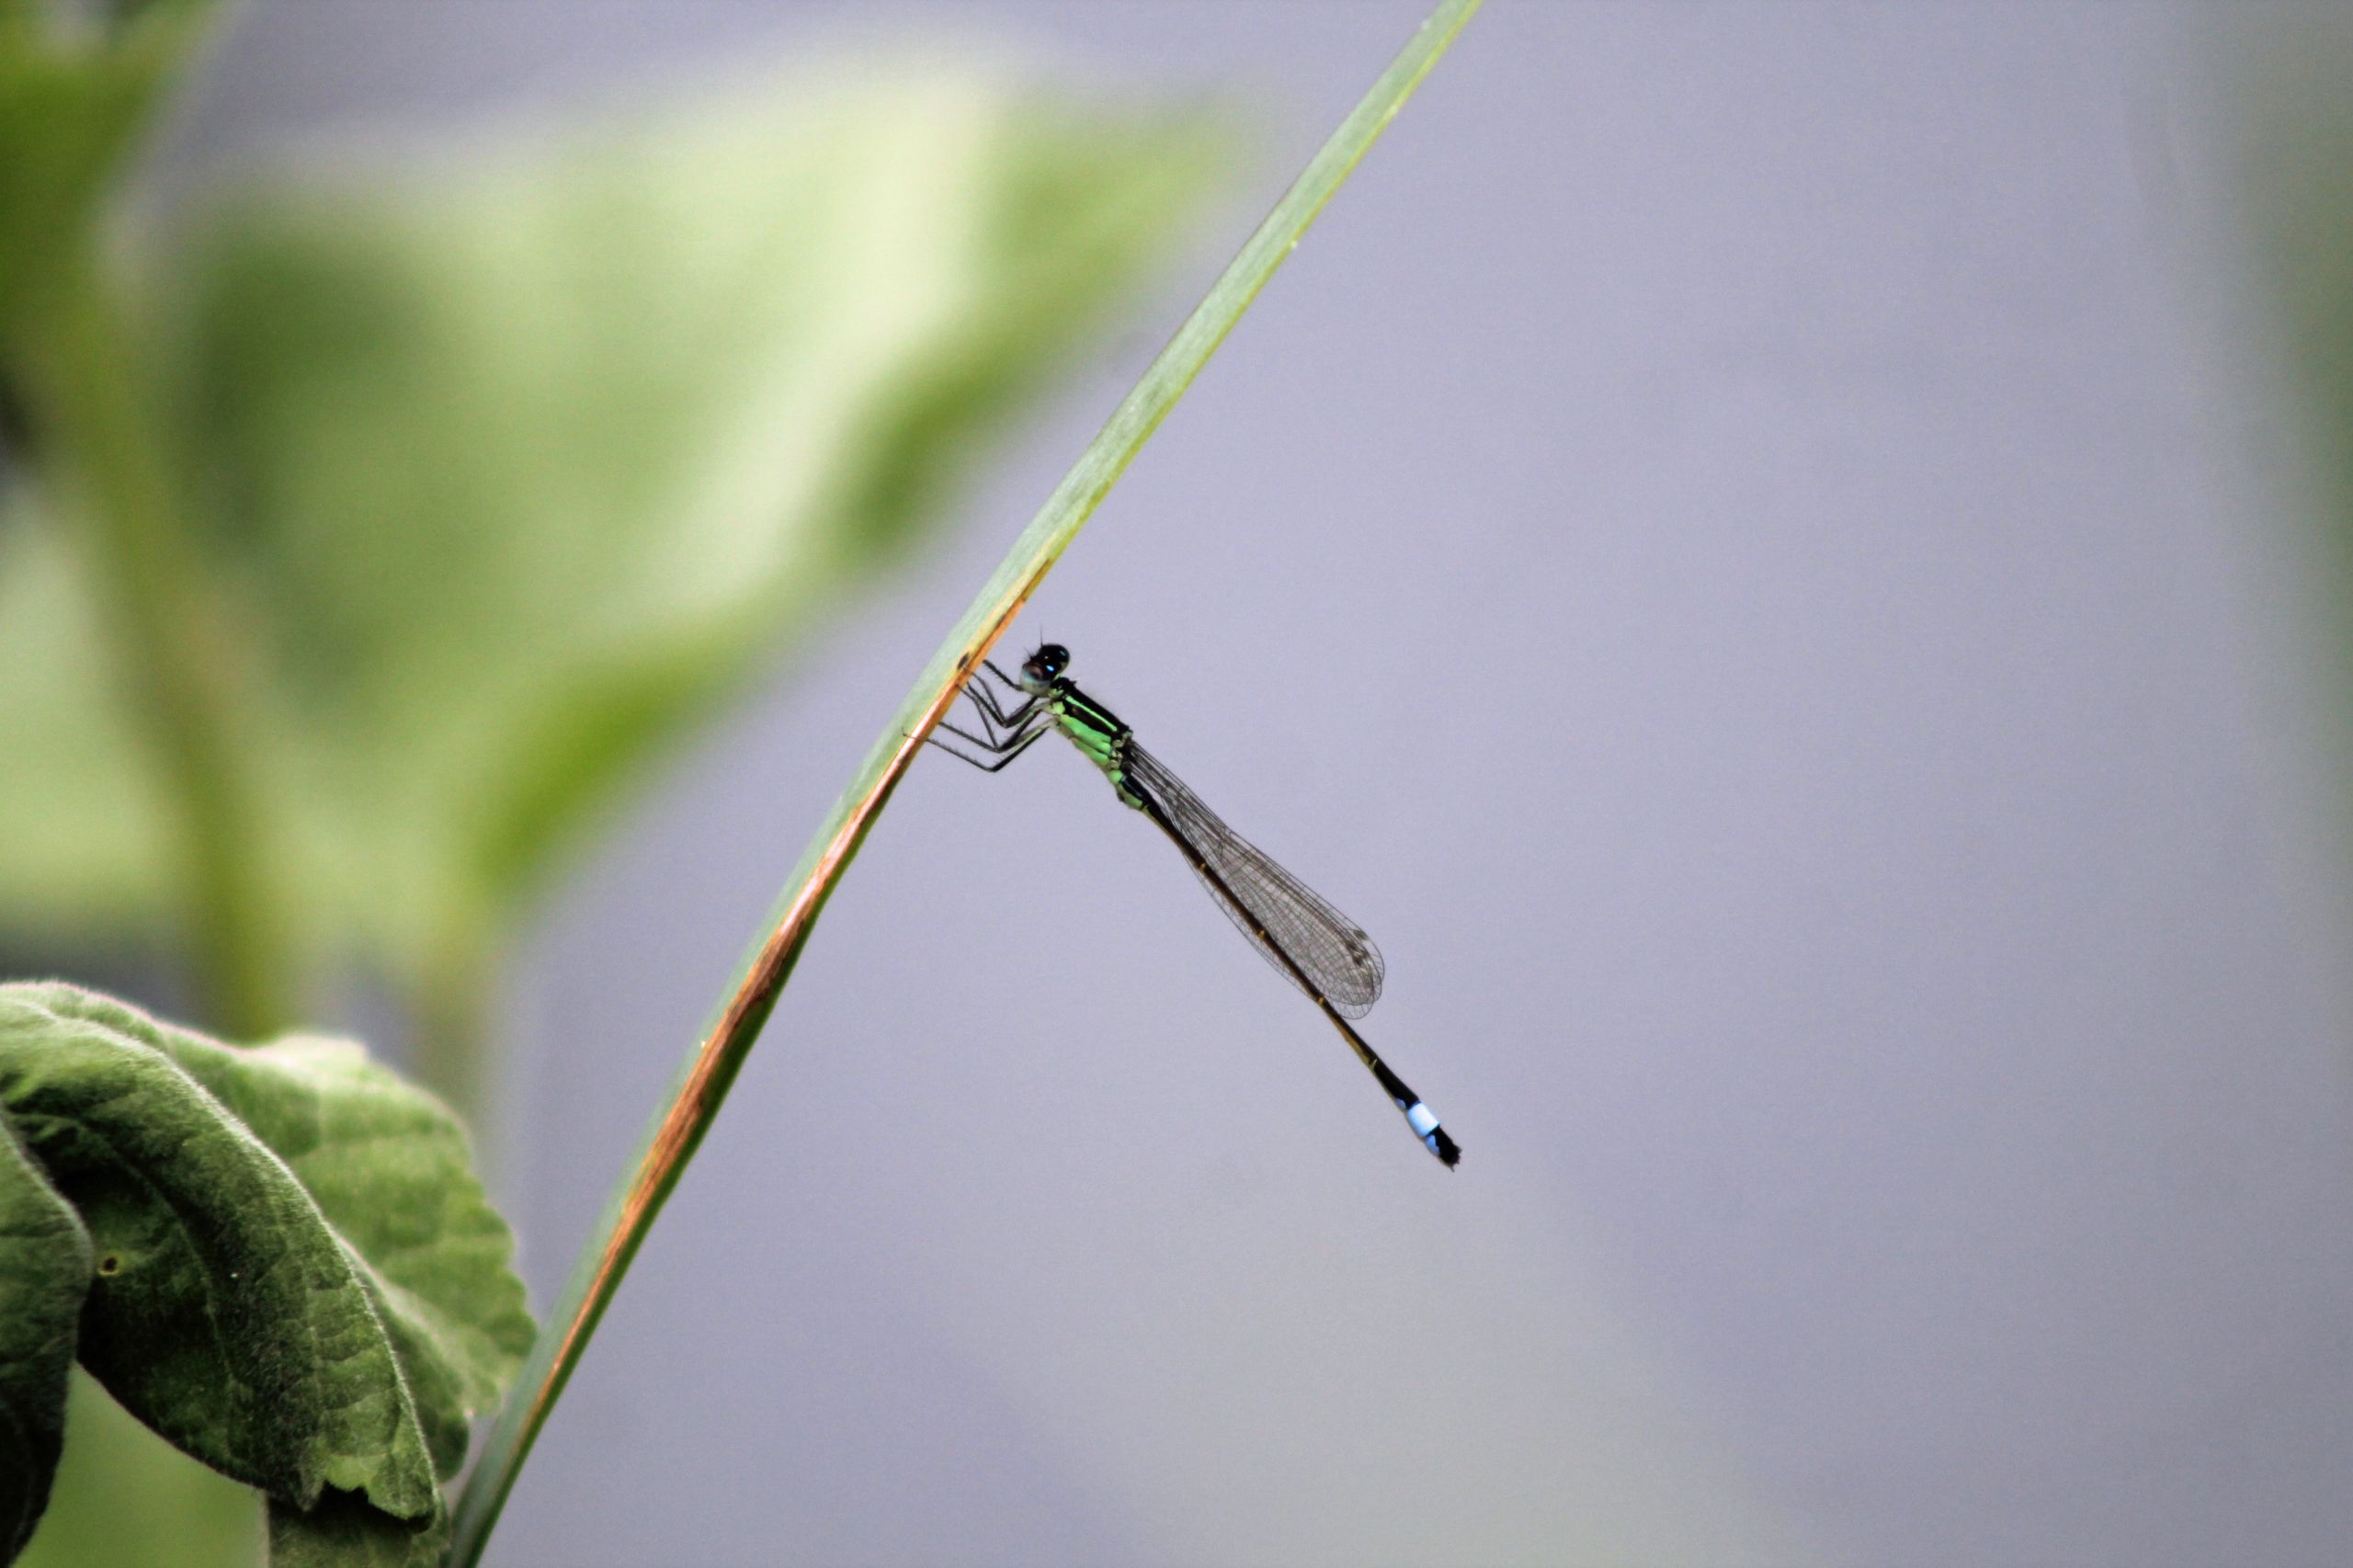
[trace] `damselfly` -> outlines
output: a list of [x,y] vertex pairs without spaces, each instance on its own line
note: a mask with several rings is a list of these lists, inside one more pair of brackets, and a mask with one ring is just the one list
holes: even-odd
[[975,675],[963,690],[982,717],[980,734],[943,722],[941,727],[983,752],[977,757],[935,739],[932,744],[985,772],[999,772],[1050,730],[1059,730],[1107,776],[1123,803],[1144,813],[1176,843],[1217,903],[1274,967],[1314,1001],[1394,1103],[1424,1146],[1450,1169],[1461,1153],[1438,1119],[1350,1025],[1378,1000],[1385,972],[1380,953],[1362,929],[1229,827],[1134,739],[1129,725],[1081,691],[1066,675],[1068,650],[1049,642],[1026,659],[1017,680],[984,660],[985,670],[1006,688],[1004,702]]

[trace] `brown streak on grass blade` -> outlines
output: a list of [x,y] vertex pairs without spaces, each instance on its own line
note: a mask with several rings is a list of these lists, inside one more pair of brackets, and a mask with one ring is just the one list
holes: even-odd
[[925,670],[890,733],[876,745],[795,874],[791,894],[712,1028],[688,1058],[671,1099],[624,1184],[608,1203],[599,1233],[584,1253],[460,1499],[449,1562],[455,1568],[474,1568],[523,1460],[654,1220],[707,1130],[777,999],[828,895],[933,726],[1093,511],[1328,200],[1479,6],[1481,0],[1444,0],[1290,187],[1064,477]]

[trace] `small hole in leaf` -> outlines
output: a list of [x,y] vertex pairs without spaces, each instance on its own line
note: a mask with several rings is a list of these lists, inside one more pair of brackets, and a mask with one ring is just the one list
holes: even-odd
[[118,1274],[121,1267],[122,1261],[119,1255],[109,1253],[99,1257],[97,1263],[97,1272],[101,1276],[112,1276]]

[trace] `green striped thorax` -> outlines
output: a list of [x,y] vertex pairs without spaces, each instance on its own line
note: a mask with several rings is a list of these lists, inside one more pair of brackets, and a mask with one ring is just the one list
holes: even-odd
[[1120,800],[1131,808],[1142,809],[1142,801],[1126,782],[1126,753],[1131,729],[1113,713],[1080,690],[1064,674],[1071,657],[1063,645],[1046,642],[1023,662],[1019,685],[1026,693],[1042,699],[1060,731],[1111,780]]

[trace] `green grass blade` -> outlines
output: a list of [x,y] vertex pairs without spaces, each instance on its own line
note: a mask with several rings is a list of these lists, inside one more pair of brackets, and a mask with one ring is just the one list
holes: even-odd
[[752,959],[713,1027],[685,1061],[674,1093],[587,1242],[460,1500],[449,1562],[454,1568],[475,1565],[524,1460],[654,1220],[706,1131],[770,1011],[825,901],[901,778],[961,687],[1348,175],[1477,9],[1481,0],[1443,0],[1294,182],[1058,485],[942,645],[804,855],[766,941]]

